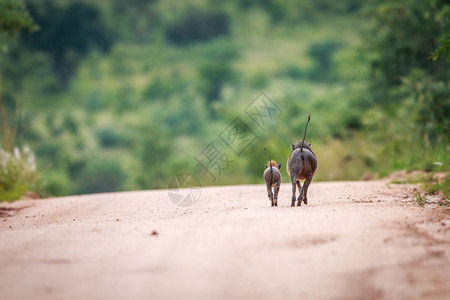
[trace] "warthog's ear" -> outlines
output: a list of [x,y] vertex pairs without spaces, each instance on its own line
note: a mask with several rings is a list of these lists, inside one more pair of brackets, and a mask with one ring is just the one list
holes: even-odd
[[265,169],[268,167],[265,163],[264,166]]
[[292,152],[295,148],[295,145],[291,143]]
[[278,164],[278,169],[281,169],[281,163]]
[[310,148],[312,144],[313,143],[309,143]]

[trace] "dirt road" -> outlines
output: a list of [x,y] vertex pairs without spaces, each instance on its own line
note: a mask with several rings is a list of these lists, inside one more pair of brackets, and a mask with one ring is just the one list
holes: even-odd
[[399,185],[387,185],[385,181],[314,183],[310,186],[308,206],[290,208],[290,186],[283,185],[280,192],[279,207],[271,207],[263,185],[232,186],[204,188],[199,202],[191,207],[177,207],[169,199],[166,190],[91,195],[0,204],[4,208],[23,208],[14,215],[0,219],[0,299],[450,299],[450,209],[432,206],[418,207],[414,200],[413,186]]

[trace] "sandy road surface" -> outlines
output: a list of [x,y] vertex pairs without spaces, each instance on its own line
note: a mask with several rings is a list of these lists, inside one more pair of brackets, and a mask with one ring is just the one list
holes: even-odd
[[166,191],[148,191],[80,196],[34,201],[20,201],[12,204],[0,203],[1,208],[23,208],[13,216],[0,218],[0,299],[450,299],[450,212],[449,208],[417,207],[414,201],[413,186],[387,185],[385,181],[357,182],[313,183],[310,188],[308,206],[289,208],[290,190],[288,185],[282,185],[278,208],[271,208],[262,185],[204,188],[199,202],[194,207],[180,208],[170,202]]

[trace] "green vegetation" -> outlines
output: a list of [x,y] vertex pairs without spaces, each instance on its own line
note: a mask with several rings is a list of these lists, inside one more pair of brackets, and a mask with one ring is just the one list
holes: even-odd
[[2,0],[0,3],[0,33],[6,35],[11,38],[20,30],[25,30],[30,33],[36,30],[36,26],[22,2],[13,0]]
[[429,194],[431,194],[442,193],[443,197],[439,200],[438,204],[441,206],[446,206],[450,205],[450,175],[447,175],[446,179],[441,182],[434,183],[426,185],[426,189]]
[[[18,199],[28,190],[40,191],[40,186],[39,176],[36,170],[35,158],[29,147],[26,145],[21,149],[14,147],[16,135],[18,127],[17,122],[20,118],[18,103],[11,103],[11,99],[7,93],[5,101],[2,89],[3,87],[2,77],[0,77],[0,181],[0,200],[12,201]],[[8,52],[9,41],[15,38],[17,34],[20,30],[25,30],[28,34],[37,29],[30,15],[22,2],[11,0],[1,0],[0,5],[0,63],[5,63],[4,54]]]
[[[32,148],[43,185],[39,192],[51,195],[59,195],[139,189],[165,188],[173,175],[182,172],[195,172],[205,184],[227,184],[260,183],[266,157],[263,148],[269,148],[273,158],[283,164],[290,152],[289,143],[301,139],[308,112],[312,117],[307,137],[319,159],[319,166],[315,180],[360,179],[364,176],[379,177],[396,170],[450,171],[450,110],[449,61],[450,5],[443,0],[359,1],[256,0],[234,1],[200,0],[131,0],[126,3],[116,0],[22,1],[0,0],[0,105],[3,109],[0,138],[5,153],[12,153],[15,146]],[[265,91],[283,112],[266,127],[261,129],[244,112],[261,90]],[[240,155],[236,155],[219,136],[237,116],[258,136]],[[217,147],[222,169],[216,164],[209,166],[215,178],[200,168],[198,160],[209,144]],[[3,185],[3,192],[15,190],[13,199],[29,188],[35,191],[36,179],[29,179],[30,183],[21,188]]]
[[40,192],[41,187],[39,185],[39,176],[36,171],[36,167],[34,159],[34,155],[26,145],[22,150],[15,148],[12,154],[0,149],[0,199],[10,201],[18,199],[28,190],[32,190]]
[[32,35],[23,38],[23,44],[32,50],[46,54],[51,60],[53,69],[62,86],[65,87],[71,77],[76,70],[76,67],[83,56],[88,54],[92,48],[98,48],[105,52],[109,50],[112,44],[112,35],[100,20],[100,12],[93,6],[86,3],[74,2],[63,8],[58,6],[52,1],[47,0],[40,3],[30,2],[28,6],[35,22],[43,26],[40,30]]
[[443,173],[437,173],[421,171],[417,171],[409,172],[403,171],[391,174],[390,176],[397,177],[389,182],[391,184],[414,184],[419,185],[421,189],[425,193],[416,192],[416,199],[419,205],[423,206],[427,200],[427,195],[438,195],[439,197],[437,202],[439,206],[445,206],[450,205],[450,175]]
[[427,199],[428,200],[426,195],[424,194],[419,193],[421,192],[417,192],[416,195],[416,201],[418,205],[423,207],[427,203]]

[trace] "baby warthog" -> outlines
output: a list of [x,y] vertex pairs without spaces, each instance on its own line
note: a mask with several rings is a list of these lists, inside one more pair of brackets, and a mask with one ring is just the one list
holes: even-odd
[[[266,168],[264,172],[263,177],[265,181],[268,194],[268,197],[271,202],[271,206],[277,206],[277,203],[278,195],[281,183],[281,175],[279,171],[280,167],[281,169],[281,164],[277,165],[276,161],[271,160],[270,154],[268,150],[264,148],[269,154],[269,161],[267,165],[265,165]],[[272,190],[272,186],[273,188],[273,193]]]
[[[304,143],[307,128],[310,120],[310,114],[308,114],[308,118],[304,134],[303,141],[296,144],[297,145],[291,144],[292,151],[287,163],[287,171],[290,177],[292,186],[292,190],[291,207],[295,206],[296,194],[296,186],[299,190],[299,196],[297,200],[297,206],[301,206],[302,201],[307,205],[307,194],[308,188],[311,182],[315,172],[317,168],[317,160],[314,153],[311,149],[311,144]],[[299,180],[305,180],[302,188]]]

